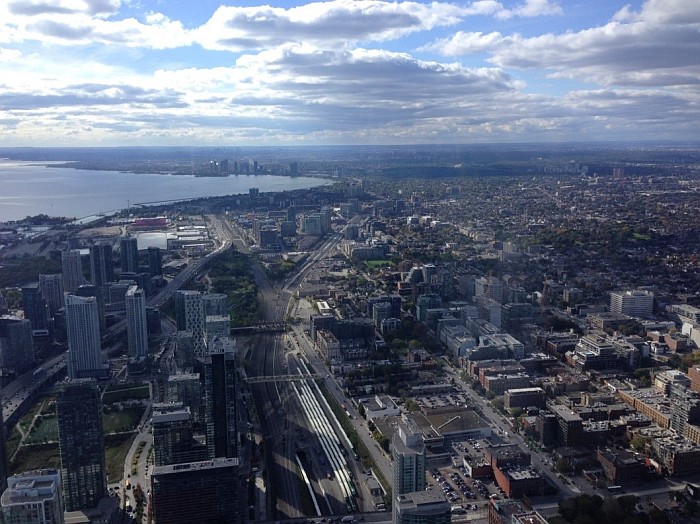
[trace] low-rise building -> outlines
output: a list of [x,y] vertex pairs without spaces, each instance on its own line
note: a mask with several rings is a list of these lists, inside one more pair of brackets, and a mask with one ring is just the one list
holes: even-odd
[[646,474],[646,469],[643,457],[637,454],[622,450],[598,449],[596,457],[605,475],[612,484],[619,485],[638,480]]
[[503,397],[505,409],[520,408],[524,408],[532,406],[542,408],[545,406],[546,394],[542,388],[538,387],[533,387],[531,388],[525,388],[509,389],[505,391],[504,398]]
[[667,475],[680,475],[697,474],[700,470],[700,446],[687,440],[680,436],[672,436],[674,437],[656,438],[651,439],[650,444],[652,452]]

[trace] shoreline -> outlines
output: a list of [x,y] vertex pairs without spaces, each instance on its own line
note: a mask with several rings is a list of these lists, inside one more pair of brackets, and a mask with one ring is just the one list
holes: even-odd
[[[0,180],[8,189],[5,195],[0,196],[3,212],[0,216],[0,224],[12,224],[26,222],[28,217],[46,217],[62,219],[80,220],[100,214],[112,214],[137,207],[177,206],[178,203],[203,201],[214,198],[240,198],[248,193],[250,187],[258,187],[261,194],[279,194],[332,185],[337,179],[324,173],[295,176],[260,173],[228,176],[206,177],[183,173],[175,178],[163,178],[167,173],[116,171],[103,164],[101,171],[84,166],[81,170],[73,162],[20,161],[6,160],[0,162]],[[47,170],[48,167],[58,167],[58,170]]]

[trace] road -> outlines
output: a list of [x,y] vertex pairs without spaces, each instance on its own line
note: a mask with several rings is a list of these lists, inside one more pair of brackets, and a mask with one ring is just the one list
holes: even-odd
[[559,479],[557,475],[553,473],[545,461],[546,459],[539,453],[530,449],[523,437],[516,433],[501,413],[496,411],[488,400],[480,396],[467,384],[462,380],[459,374],[454,371],[450,366],[445,368],[448,378],[453,380],[467,395],[470,399],[473,406],[478,406],[486,419],[508,443],[517,445],[522,449],[531,454],[531,464],[547,478],[551,484],[558,488],[560,496],[565,497],[580,495],[581,490],[574,486],[567,485]]
[[65,352],[45,362],[41,367],[41,371],[36,372],[38,368],[31,370],[17,378],[2,389],[1,397],[3,421],[9,426],[14,422],[16,417],[15,412],[19,416],[23,407],[28,401],[32,401],[40,388],[54,374],[65,371],[66,364],[64,361]]

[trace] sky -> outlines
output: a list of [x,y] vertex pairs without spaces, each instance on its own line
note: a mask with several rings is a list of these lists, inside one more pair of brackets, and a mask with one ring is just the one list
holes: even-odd
[[30,146],[436,144],[605,141],[700,141],[700,0],[481,0],[453,2],[338,0],[323,2],[277,2],[271,5],[245,0],[236,3],[202,0],[1,0],[0,5],[0,146]]

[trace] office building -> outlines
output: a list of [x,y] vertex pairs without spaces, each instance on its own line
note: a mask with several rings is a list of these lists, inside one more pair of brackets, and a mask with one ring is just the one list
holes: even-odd
[[225,315],[229,314],[228,296],[224,293],[208,293],[202,295],[202,298],[204,310],[204,316]]
[[130,357],[135,358],[146,358],[148,355],[148,339],[146,309],[146,299],[144,291],[136,286],[131,286],[127,291],[125,299],[128,341],[128,348]]
[[233,341],[229,339],[217,339],[210,345],[209,352],[204,362],[204,374],[205,390],[204,394],[206,435],[208,454],[210,458],[221,457],[237,457],[238,451],[236,384],[235,354]]
[[104,445],[102,423],[102,414],[99,389],[93,379],[66,380],[59,385],[56,403],[59,432],[59,447],[61,462],[61,482],[63,487],[65,511],[73,511],[96,507],[101,498],[107,495],[106,484]]
[[205,328],[204,303],[201,293],[197,291],[185,290],[179,290],[176,295],[176,318],[178,331],[186,331],[192,333],[193,350],[195,358],[203,358],[206,352],[204,336]]
[[[102,287],[89,284],[85,284],[78,287],[78,288],[74,294],[81,297],[93,297],[96,299],[98,310],[98,316],[100,328],[100,332],[104,333],[106,326],[105,305],[104,292]],[[64,302],[65,304],[65,297]]]
[[184,373],[186,374],[170,375],[167,382],[167,399],[169,403],[182,403],[184,407],[189,408],[194,423],[200,423],[202,419],[202,400],[200,376],[198,373]]
[[394,513],[393,524],[450,524],[451,520],[451,506],[446,499],[444,494],[439,491],[421,491],[397,495],[394,502],[395,508]]
[[67,250],[62,252],[62,272],[64,291],[70,293],[76,292],[77,288],[85,283],[82,271],[82,267],[81,254],[79,250]]
[[570,407],[563,405],[553,405],[548,409],[556,415],[557,429],[557,442],[560,446],[569,447],[581,446],[586,444],[583,428],[583,422],[581,416],[572,411]]
[[193,438],[193,423],[189,407],[183,407],[181,403],[154,405],[152,420],[154,456],[155,466],[162,466],[190,462],[207,459],[207,451],[204,445],[198,446]]
[[22,287],[23,303],[24,318],[30,321],[32,329],[32,336],[47,336],[49,333],[49,327],[48,306],[42,294],[38,283],[34,283]]
[[122,273],[127,272],[138,273],[139,269],[138,251],[137,240],[135,237],[122,237],[120,240],[120,267]]
[[237,501],[239,497],[238,490],[238,458],[216,458],[206,461],[154,467],[151,476],[152,511],[155,523],[180,524],[204,523],[237,524],[239,521]]
[[69,378],[79,378],[87,376],[93,376],[102,371],[103,367],[97,301],[94,297],[84,297],[68,294],[65,298],[66,327],[68,342],[68,349],[67,358]]
[[148,247],[147,251],[149,274],[152,276],[159,276],[163,274],[162,261],[162,253],[159,247]]
[[7,479],[8,486],[0,499],[1,521],[7,524],[60,524],[64,523],[63,504],[61,493],[61,483],[59,471],[54,469],[43,469],[19,473]]
[[547,524],[547,519],[535,511],[531,510],[521,502],[512,500],[490,500],[488,506],[489,506],[488,515],[488,524]]
[[203,329],[204,321],[204,303],[202,297],[202,293],[198,291],[184,290],[179,290],[176,294],[176,319],[178,331],[191,331],[194,329]]
[[643,319],[652,317],[654,295],[652,292],[641,290],[631,290],[633,291],[612,292],[610,296],[610,312]]
[[381,302],[373,306],[372,311],[372,319],[375,326],[378,327],[380,326],[382,321],[391,318],[397,318],[392,316],[392,307],[391,303],[387,302]]
[[19,376],[30,369],[34,361],[34,351],[31,325],[30,321],[13,316],[5,315],[0,318],[0,367],[4,370],[13,370]]
[[407,419],[398,422],[398,430],[394,435],[392,439],[393,473],[393,492],[394,496],[412,492],[423,491],[425,487],[425,447],[422,435],[417,428]]
[[303,216],[301,222],[301,229],[303,234],[313,236],[321,236],[323,233],[323,219],[320,213],[314,213],[307,216]]
[[64,291],[63,284],[63,278],[61,274],[40,275],[39,276],[39,287],[48,307],[49,316],[53,317],[56,312],[64,306],[63,301],[63,295]]
[[92,284],[98,286],[103,286],[114,280],[114,274],[112,248],[110,244],[101,244],[90,247],[90,258],[91,280]]
[[206,317],[205,326],[206,336],[208,340],[210,340],[216,337],[228,337],[231,333],[231,319],[229,315],[209,315]]
[[333,213],[331,208],[328,206],[323,206],[320,211],[321,221],[321,230],[323,234],[331,232],[332,216]]

